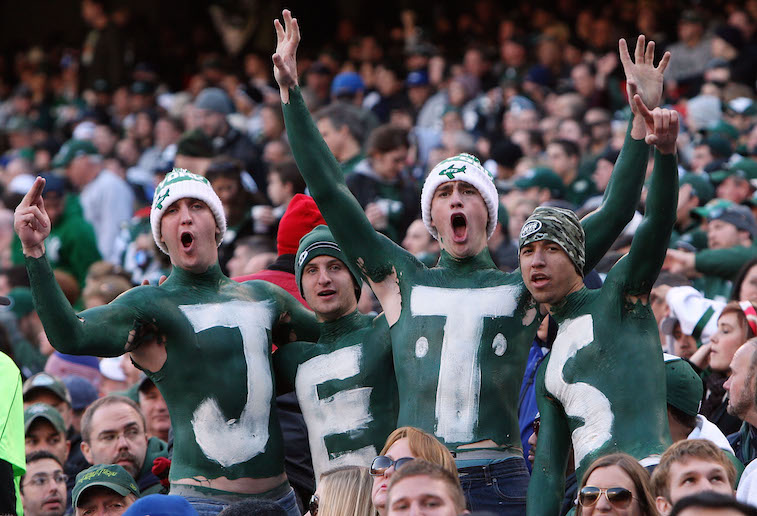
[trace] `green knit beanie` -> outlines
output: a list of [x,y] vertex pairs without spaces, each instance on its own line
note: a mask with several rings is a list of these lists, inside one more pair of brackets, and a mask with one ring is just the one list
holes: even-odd
[[362,286],[362,278],[352,270],[346,257],[336,242],[328,226],[324,225],[319,225],[303,237],[300,241],[296,256],[295,271],[296,281],[300,292],[304,298],[304,293],[302,287],[302,272],[305,266],[309,262],[317,256],[326,255],[336,258],[343,262],[348,268],[355,282],[355,295],[359,300]]

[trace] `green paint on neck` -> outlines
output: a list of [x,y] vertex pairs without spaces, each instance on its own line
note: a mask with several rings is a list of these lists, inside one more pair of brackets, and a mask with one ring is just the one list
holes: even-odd
[[319,343],[336,341],[345,335],[358,330],[366,326],[366,319],[371,319],[371,317],[360,313],[358,309],[348,314],[333,321],[321,323],[321,331]]
[[454,269],[459,272],[468,272],[485,269],[495,269],[497,268],[492,259],[488,248],[486,246],[481,252],[474,256],[462,258],[457,258],[453,256],[445,250],[441,251],[438,267]]
[[216,262],[204,272],[200,273],[194,273],[176,266],[172,266],[171,274],[163,285],[167,287],[194,288],[216,288],[222,283],[226,281],[231,281],[222,272],[218,263]]

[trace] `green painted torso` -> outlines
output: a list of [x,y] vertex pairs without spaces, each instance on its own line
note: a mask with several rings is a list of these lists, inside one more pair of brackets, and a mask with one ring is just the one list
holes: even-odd
[[311,453],[316,479],[325,471],[343,465],[367,465],[381,450],[388,436],[397,426],[398,399],[388,326],[383,316],[376,318],[354,312],[333,322],[323,324],[318,344],[295,342],[282,347],[274,354],[274,367],[279,388],[286,390],[295,389],[308,430]]
[[560,329],[551,351],[540,368],[537,380],[537,389],[559,404],[572,435],[577,476],[580,482],[583,471],[598,457],[616,452],[625,452],[639,459],[655,454],[660,454],[671,444],[667,420],[664,367],[656,322],[649,306],[640,302],[632,304],[627,300],[622,288],[610,279],[600,290],[583,289],[570,295],[552,311]]

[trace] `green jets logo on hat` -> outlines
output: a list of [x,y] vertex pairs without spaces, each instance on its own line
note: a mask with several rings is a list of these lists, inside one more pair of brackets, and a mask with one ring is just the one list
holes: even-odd
[[308,255],[309,254],[307,250],[304,250],[300,255],[298,259],[298,265],[301,267],[305,261]]
[[455,167],[453,163],[450,166],[443,170],[439,172],[439,175],[446,175],[450,180],[454,179],[456,173],[464,173],[466,169],[466,165],[462,165],[459,167]]
[[168,197],[170,193],[170,189],[166,189],[164,193],[157,198],[156,204],[156,208],[158,209],[162,209],[163,207],[162,202]]
[[542,227],[541,221],[537,220],[533,220],[527,223],[523,226],[520,235],[520,239],[525,238],[540,230]]

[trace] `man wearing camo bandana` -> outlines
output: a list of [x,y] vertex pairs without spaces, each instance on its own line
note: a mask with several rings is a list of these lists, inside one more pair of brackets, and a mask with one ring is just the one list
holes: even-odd
[[559,514],[564,491],[564,480],[569,450],[572,443],[579,486],[586,468],[599,457],[616,452],[625,452],[635,457],[646,467],[657,463],[660,455],[671,443],[667,419],[664,368],[656,321],[649,304],[649,293],[662,265],[674,222],[678,183],[675,149],[678,126],[677,113],[657,108],[652,114],[641,104],[640,109],[648,122],[648,141],[655,144],[655,159],[644,218],[635,234],[630,251],[610,271],[601,289],[589,290],[583,284],[585,233],[573,211],[539,206],[524,224],[519,239],[519,261],[524,283],[542,309],[547,309],[559,327],[552,349],[539,368],[535,382],[537,403],[541,417],[538,448],[528,493],[528,516]]
[[[455,454],[461,479],[471,510],[523,515],[528,479],[518,429],[517,400],[530,346],[541,320],[518,272],[507,274],[496,269],[486,245],[497,222],[497,194],[490,175],[472,155],[459,155],[437,164],[427,176],[421,199],[424,223],[443,248],[438,266],[429,268],[374,230],[344,182],[343,174],[311,119],[297,83],[296,51],[300,38],[298,24],[289,11],[283,11],[284,26],[276,20],[277,48],[273,57],[275,77],[279,85],[288,136],[298,166],[331,231],[349,262],[361,271],[381,303],[390,327],[400,404],[398,426],[417,426],[433,434]],[[641,189],[648,154],[645,123],[635,115],[614,172],[604,206],[583,221],[588,237],[585,270],[590,270],[603,255],[631,217]],[[621,59],[631,84],[644,91],[646,105],[657,106],[661,95],[662,75],[667,58],[656,69],[652,64],[653,45],[644,54],[645,42],[640,37],[634,65],[622,41]]]
[[171,493],[185,496],[202,516],[216,514],[227,505],[244,498],[257,497],[277,501],[291,516],[299,515],[295,497],[284,472],[283,440],[274,404],[274,389],[270,358],[274,334],[279,344],[290,341],[290,328],[296,328],[296,337],[315,341],[319,332],[314,317],[293,297],[275,285],[260,281],[237,283],[222,274],[218,262],[218,250],[226,225],[222,204],[206,179],[183,169],[174,169],[158,186],[150,215],[155,244],[170,256],[173,267],[169,278],[160,286],[140,286],[126,292],[109,304],[76,314],[66,300],[46,259],[44,242],[50,231],[50,224],[41,195],[46,180],[38,178],[15,212],[14,226],[21,240],[35,304],[51,344],[59,351],[70,354],[115,357],[128,352],[133,362],[153,380],[168,404],[174,436],[173,458],[170,471]]

